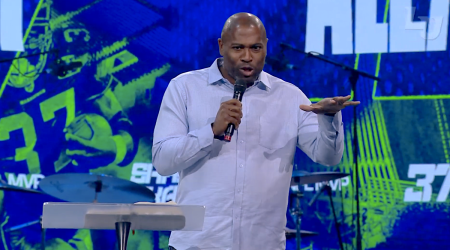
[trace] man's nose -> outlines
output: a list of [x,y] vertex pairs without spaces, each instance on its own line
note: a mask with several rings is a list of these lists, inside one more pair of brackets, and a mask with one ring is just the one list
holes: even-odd
[[247,63],[252,61],[252,55],[250,51],[250,49],[246,48],[245,47],[243,54],[241,58],[242,61]]

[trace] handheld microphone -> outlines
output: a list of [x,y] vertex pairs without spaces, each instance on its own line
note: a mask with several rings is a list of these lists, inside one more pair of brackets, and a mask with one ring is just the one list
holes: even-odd
[[[243,95],[247,87],[247,83],[245,80],[241,79],[237,79],[234,85],[234,94],[233,99],[236,99],[240,101],[241,103]],[[235,128],[234,124],[230,123],[227,128],[225,132],[224,140],[228,142],[230,142]]]

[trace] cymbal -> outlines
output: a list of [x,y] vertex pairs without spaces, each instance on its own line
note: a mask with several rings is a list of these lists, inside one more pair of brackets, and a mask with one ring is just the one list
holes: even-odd
[[49,176],[41,180],[39,186],[47,194],[62,200],[70,202],[87,202],[110,203],[133,203],[141,201],[154,202],[155,195],[151,190],[144,186],[127,180],[106,175],[75,173],[67,173],[65,174],[58,174]]
[[20,187],[12,185],[7,184],[4,180],[0,180],[0,190],[6,190],[19,192],[34,193],[39,194],[43,194],[41,191],[27,188]]
[[350,174],[338,172],[315,172],[311,173],[303,171],[294,171],[292,175],[291,182],[291,186],[302,185],[307,184],[318,183],[337,179],[342,178],[349,175]]
[[[287,238],[296,237],[296,232],[298,232],[294,229],[291,229],[286,227],[285,229],[285,233]],[[318,235],[318,233],[304,230],[300,230],[301,238],[311,236]]]

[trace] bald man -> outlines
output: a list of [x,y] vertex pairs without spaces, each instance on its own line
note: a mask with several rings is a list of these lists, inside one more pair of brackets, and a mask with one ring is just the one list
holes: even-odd
[[[218,43],[221,58],[216,59],[210,67],[182,74],[172,79],[164,95],[154,132],[153,147],[153,165],[161,175],[171,175],[178,172],[180,177],[176,200],[181,205],[206,205],[206,213],[202,231],[173,231],[169,241],[170,249],[185,250],[214,249],[277,250],[285,249],[285,239],[286,211],[296,145],[314,161],[326,166],[338,165],[342,157],[344,146],[343,124],[340,110],[350,105],[358,105],[360,102],[350,102],[348,97],[326,98],[313,105],[302,91],[295,86],[263,71],[268,41],[263,23],[254,15],[247,13],[238,13],[227,19]],[[248,83],[242,102],[232,99],[234,86],[237,79],[243,79]],[[224,133],[229,123],[235,124],[236,130],[230,142],[222,140]]]

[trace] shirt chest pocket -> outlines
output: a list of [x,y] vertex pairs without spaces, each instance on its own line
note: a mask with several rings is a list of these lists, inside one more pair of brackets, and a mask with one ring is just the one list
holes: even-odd
[[259,144],[264,147],[268,149],[273,150],[285,147],[294,143],[296,143],[296,131],[293,124],[291,124],[288,122],[283,122],[283,119],[277,119],[277,117],[270,118],[264,117],[259,117]]

